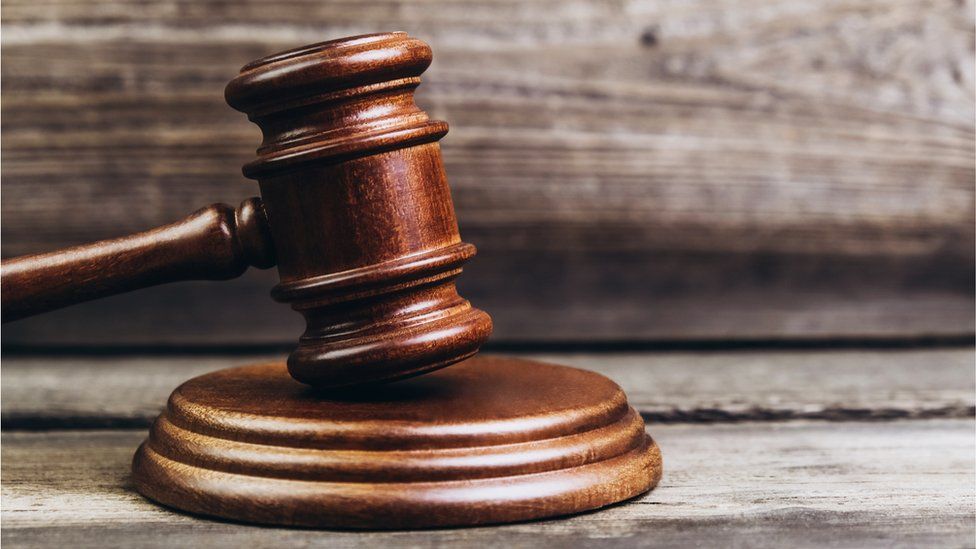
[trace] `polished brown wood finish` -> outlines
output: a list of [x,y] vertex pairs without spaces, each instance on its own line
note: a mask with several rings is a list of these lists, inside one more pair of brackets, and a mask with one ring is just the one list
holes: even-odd
[[430,46],[401,32],[354,37],[321,43],[273,55],[246,65],[226,89],[227,101],[261,127],[264,136],[257,159],[244,167],[244,174],[259,181],[269,216],[281,281],[272,294],[306,316],[307,328],[287,363],[294,378],[318,386],[337,386],[396,379],[436,369],[473,355],[491,332],[491,318],[458,296],[454,281],[465,262],[475,254],[474,247],[461,241],[437,141],[447,133],[447,123],[431,120],[414,102],[413,93],[432,58]]
[[281,363],[227,369],[193,379],[176,389],[133,461],[134,482],[141,493],[163,504],[195,513],[260,523],[302,526],[385,529],[484,524],[532,519],[593,509],[636,496],[653,487],[661,479],[661,452],[645,431],[643,421],[617,384],[594,372],[512,358],[476,357],[434,374],[366,391],[322,392],[293,381]]
[[81,302],[164,283],[187,280],[224,280],[239,276],[250,266],[265,268],[274,266],[274,253],[261,200],[254,197],[243,202],[236,210],[224,204],[215,204],[199,210],[181,221],[141,233],[53,252],[6,260],[0,264],[0,288],[2,292],[2,320],[6,322]]
[[303,314],[308,325],[288,363],[293,377],[311,385],[333,387],[391,381],[440,368],[474,355],[491,333],[491,318],[458,295],[454,282],[464,263],[476,253],[473,246],[461,241],[437,141],[447,133],[447,123],[431,120],[414,102],[413,93],[432,58],[429,46],[402,33],[388,33],[335,40],[277,54],[246,65],[225,90],[228,102],[260,126],[265,136],[256,160],[243,167],[245,175],[259,180],[263,201],[248,200],[237,213],[216,205],[177,224],[127,238],[5,262],[3,272],[4,320],[145,286],[190,278],[227,278],[241,274],[248,263],[266,267],[277,261],[280,281],[271,294]]

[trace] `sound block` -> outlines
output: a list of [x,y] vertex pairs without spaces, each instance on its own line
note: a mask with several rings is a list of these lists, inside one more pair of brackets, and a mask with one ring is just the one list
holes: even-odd
[[661,454],[620,387],[605,377],[589,371],[519,359],[487,356],[472,358],[438,372],[389,385],[326,393],[293,381],[283,363],[237,367],[200,376],[178,387],[133,459],[133,475],[137,490],[152,500],[188,512],[248,522],[292,526],[391,529],[471,525],[528,520],[590,510],[631,498],[653,488],[661,477]]

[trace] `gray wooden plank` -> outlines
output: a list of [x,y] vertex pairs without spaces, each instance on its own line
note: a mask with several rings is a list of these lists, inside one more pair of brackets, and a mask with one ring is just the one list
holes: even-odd
[[128,479],[129,459],[145,431],[18,433],[3,433],[2,541],[18,547],[73,546],[175,547],[386,546],[434,547],[446,545],[462,547],[724,546],[733,547],[878,547],[969,546],[974,536],[974,422],[970,420],[930,420],[881,423],[776,423],[696,426],[686,425],[650,425],[650,431],[664,449],[666,475],[657,489],[638,500],[604,510],[564,519],[495,527],[414,532],[363,533],[262,528],[199,519],[158,508],[135,494]]
[[[93,6],[68,0],[20,1],[4,3],[3,49],[3,253],[8,256],[116,235],[172,220],[207,202],[237,200],[256,191],[238,172],[258,142],[257,131],[223,104],[222,87],[243,62],[278,48],[352,33],[401,28],[432,42],[437,56],[420,96],[425,108],[454,125],[443,149],[464,237],[484,250],[462,279],[468,295],[496,315],[498,340],[633,340],[954,336],[972,334],[974,128],[971,5],[947,2],[865,0],[733,2],[727,0],[533,3],[493,1],[478,7],[452,1],[282,2],[206,2],[113,0]],[[223,285],[189,284],[80,308],[7,328],[7,341],[28,344],[284,343],[295,336],[293,313],[266,300],[272,274]]]
[[[415,5],[381,2],[365,4],[286,2],[271,13],[259,1],[243,2],[232,16],[221,2],[171,3],[171,10],[148,9],[143,2],[123,0],[99,4],[99,16],[70,1],[5,5],[3,139],[8,199],[3,222],[10,241],[6,253],[115,233],[169,220],[206,199],[249,193],[237,169],[254,148],[256,130],[223,104],[221,88],[241,63],[274,49],[331,36],[400,26],[429,40],[438,53],[422,98],[431,110],[457,126],[444,146],[460,212],[474,240],[503,249],[615,249],[817,251],[913,253],[946,249],[969,253],[974,131],[967,8],[950,3],[862,1],[768,2],[767,8],[710,0],[677,9],[646,1],[620,5],[581,1],[568,8],[500,2],[475,19],[467,7],[448,0]],[[884,50],[899,45],[890,55],[912,62],[884,63],[870,72],[872,47]],[[854,23],[858,48],[829,47],[842,29]],[[101,198],[97,203],[75,200],[82,196]],[[929,70],[932,63],[955,75]]]
[[[666,422],[726,421],[777,419],[877,419],[973,416],[976,403],[976,376],[973,348],[911,350],[648,352],[622,353],[523,353],[518,356],[586,368],[605,374],[622,386],[637,409],[650,419]],[[165,403],[170,391],[186,379],[215,369],[282,358],[278,356],[210,356],[14,357],[3,359],[2,416],[5,427],[38,428],[147,425]]]
[[[750,340],[913,339],[921,337],[971,337],[974,331],[973,293],[964,287],[973,282],[972,263],[960,258],[948,260],[870,256],[832,260],[815,254],[794,256],[663,253],[612,254],[591,252],[546,253],[481,251],[458,281],[463,296],[491,314],[496,324],[492,341],[550,342]],[[286,306],[272,301],[268,295],[278,278],[273,271],[252,271],[236,281],[174,284],[81,305],[3,326],[7,344],[102,346],[133,345],[216,345],[291,344],[304,329],[301,317]]]

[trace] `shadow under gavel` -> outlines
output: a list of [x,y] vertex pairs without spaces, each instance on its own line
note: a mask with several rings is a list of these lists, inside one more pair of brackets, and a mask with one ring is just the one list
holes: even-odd
[[280,280],[271,295],[303,314],[308,326],[288,360],[289,373],[297,380],[318,387],[337,387],[390,381],[431,371],[473,356],[491,333],[491,318],[458,295],[454,281],[476,248],[461,241],[438,142],[448,131],[447,123],[432,120],[414,103],[414,91],[432,58],[429,46],[400,32],[357,37],[338,46],[328,43],[290,51],[247,65],[225,90],[227,101],[261,128],[264,138],[256,160],[243,167],[245,176],[259,181],[262,197],[245,200],[237,209],[221,204],[209,206],[176,223],[134,235],[48,253],[4,260],[0,268],[3,322],[10,321],[77,303],[169,282],[192,280],[227,280],[241,275],[249,266],[268,268],[277,264]]

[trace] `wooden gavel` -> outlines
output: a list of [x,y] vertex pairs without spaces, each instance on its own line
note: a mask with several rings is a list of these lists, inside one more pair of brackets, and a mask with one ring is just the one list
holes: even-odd
[[461,241],[438,142],[448,131],[447,123],[432,120],[414,103],[414,91],[433,57],[428,45],[403,33],[386,33],[327,42],[278,54],[246,65],[224,90],[229,105],[247,114],[264,132],[257,159],[243,167],[245,176],[259,181],[262,198],[249,198],[236,209],[220,204],[208,206],[179,222],[142,233],[54,252],[5,260],[0,267],[3,322],[97,298],[169,282],[199,279],[222,280],[239,276],[250,266],[268,268],[276,264],[281,279],[271,295],[303,314],[308,326],[288,360],[288,370],[296,380],[324,388],[389,381],[438,369],[474,355],[491,333],[491,318],[458,295],[454,281],[476,248]]
[[[536,519],[591,510],[639,496],[661,479],[661,453],[621,388],[605,376],[583,370],[511,357],[473,356],[491,332],[491,318],[457,295],[455,280],[475,248],[460,241],[438,142],[447,132],[447,124],[432,120],[414,104],[413,93],[432,58],[428,45],[399,32],[347,38],[280,53],[246,65],[226,89],[226,100],[262,128],[264,138],[255,161],[244,166],[245,175],[259,181],[262,198],[247,199],[238,209],[213,205],[174,225],[120,239],[4,262],[0,272],[4,321],[94,298],[175,280],[233,278],[250,266],[278,267],[280,281],[271,294],[305,315],[307,328],[287,361],[233,367],[195,377],[176,387],[133,458],[131,482],[137,491],[155,502],[191,513],[247,522],[301,527],[412,528],[477,525]],[[360,391],[321,391],[294,381],[327,388],[383,382],[418,375],[456,362],[460,364],[429,376]]]

